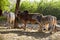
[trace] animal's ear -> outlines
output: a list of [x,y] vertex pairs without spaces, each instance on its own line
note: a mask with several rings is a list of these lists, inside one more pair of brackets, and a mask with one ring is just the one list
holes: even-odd
[[18,13],[21,13],[21,11],[18,11]]
[[24,13],[30,13],[26,10],[24,11],[22,12]]
[[40,16],[38,16],[35,18],[39,21],[37,22],[41,22],[41,20]]
[[17,14],[16,15],[16,16],[20,16],[20,13],[19,13]]
[[37,16],[36,19],[39,20],[40,20],[40,16]]

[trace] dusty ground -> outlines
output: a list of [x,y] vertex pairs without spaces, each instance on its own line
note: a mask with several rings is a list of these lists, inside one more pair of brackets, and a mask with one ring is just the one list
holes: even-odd
[[57,32],[53,34],[47,33],[37,32],[36,30],[32,31],[34,30],[29,31],[25,31],[18,29],[2,29],[4,30],[0,30],[0,40],[60,40],[60,31]]
[[2,30],[0,26],[0,40],[60,40],[60,31],[57,32],[53,34],[40,32],[37,32],[37,30],[33,30],[29,29],[25,30],[25,31],[21,29],[7,29],[2,26]]

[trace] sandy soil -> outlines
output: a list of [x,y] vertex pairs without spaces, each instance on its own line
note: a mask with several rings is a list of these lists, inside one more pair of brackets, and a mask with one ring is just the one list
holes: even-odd
[[[13,29],[9,31],[5,29],[2,31],[0,29],[0,40],[60,40],[60,31],[57,32],[53,34],[40,32],[36,32],[32,30],[29,32],[30,31],[25,31],[21,30],[23,31],[20,30],[20,31],[16,29],[13,30]],[[4,30],[5,30],[5,31],[4,32]],[[16,30],[16,31],[15,32],[15,30]]]
[[57,32],[52,34],[49,33],[37,32],[37,30],[28,29],[24,31],[25,30],[19,29],[7,29],[2,26],[2,29],[0,26],[0,40],[60,40],[60,31]]

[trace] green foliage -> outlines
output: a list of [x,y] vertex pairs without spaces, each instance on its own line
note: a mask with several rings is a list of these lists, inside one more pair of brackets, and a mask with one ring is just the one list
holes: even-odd
[[6,17],[2,16],[0,16],[0,22],[6,21]]
[[16,4],[14,4],[12,8],[11,7],[10,11],[15,12],[15,10]]
[[[60,18],[60,0],[55,1],[57,0],[51,0],[49,3],[48,0],[41,0],[39,3],[35,1],[33,3],[26,0],[26,1],[21,2],[20,5],[20,9],[21,11],[28,10],[29,12],[36,13],[34,12],[39,13],[41,13],[45,15],[51,15],[56,16],[59,20]],[[11,11],[14,11],[15,7],[16,6],[14,6]]]
[[40,3],[40,5],[38,7],[38,11],[43,14],[46,15],[51,15],[56,16],[59,20],[60,18],[60,0],[59,2],[55,2],[45,3]]
[[9,10],[9,4],[10,4],[8,0],[0,0],[0,9],[5,10]]
[[36,11],[38,4],[39,3],[35,2],[32,3],[28,1],[23,1],[25,2],[22,2],[20,6],[20,10],[27,10],[34,13],[35,11],[36,13]]

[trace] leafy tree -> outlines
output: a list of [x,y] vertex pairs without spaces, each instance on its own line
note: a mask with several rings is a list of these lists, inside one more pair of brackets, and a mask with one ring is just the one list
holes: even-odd
[[[36,0],[34,2],[30,2],[27,0],[26,1],[20,2],[20,9],[21,11],[28,10],[30,12],[35,13],[36,12],[41,13],[45,15],[51,15],[56,16],[59,20],[60,18],[60,0],[50,0],[48,3],[48,0],[40,0],[39,4],[37,1],[36,3]],[[14,6],[11,11],[14,11],[15,7],[15,4]]]
[[32,3],[28,1],[25,1],[21,3],[20,10],[25,11],[23,10],[28,10],[30,12],[34,12],[32,13],[36,12],[36,11],[38,4],[39,3],[35,2]]
[[0,0],[0,9],[3,10],[9,10],[9,6],[10,4],[8,0]]
[[8,0],[0,0],[0,16],[1,16],[3,11],[5,10],[9,10],[9,4],[10,4]]
[[15,10],[16,4],[14,4],[12,8],[11,7],[10,11],[15,12]]

